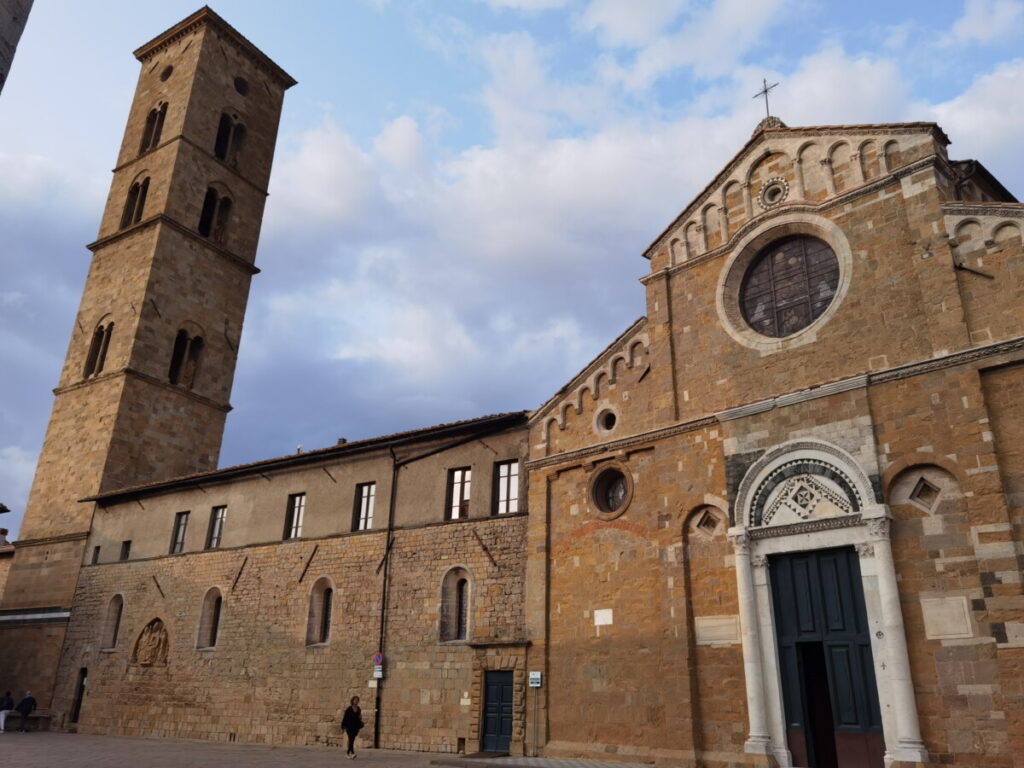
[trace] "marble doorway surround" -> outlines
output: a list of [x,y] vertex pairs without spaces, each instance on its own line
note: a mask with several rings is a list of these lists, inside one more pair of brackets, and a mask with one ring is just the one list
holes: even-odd
[[868,476],[844,450],[825,442],[806,440],[783,444],[771,450],[749,468],[739,487],[734,510],[736,524],[728,531],[735,558],[749,726],[745,752],[772,755],[781,767],[794,765],[787,743],[782,687],[768,564],[769,555],[850,546],[858,552],[886,750],[885,765],[898,761],[928,763],[928,754],[921,737],[889,531],[890,514],[886,505],[877,502]]

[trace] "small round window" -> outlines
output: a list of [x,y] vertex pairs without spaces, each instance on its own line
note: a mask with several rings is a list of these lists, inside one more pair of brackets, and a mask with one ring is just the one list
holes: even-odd
[[632,481],[625,468],[613,464],[602,469],[593,476],[590,485],[590,495],[601,516],[606,519],[611,519],[617,517],[623,513],[631,501],[633,490]]
[[162,71],[160,75],[160,80],[164,81],[168,80],[172,73],[174,69],[172,65],[167,65]]
[[249,90],[249,86],[248,81],[241,77],[234,77],[234,86],[237,92],[243,96],[247,95]]
[[609,432],[613,430],[617,423],[617,416],[612,410],[607,409],[598,414],[597,421],[599,428],[604,431]]
[[814,237],[799,235],[774,242],[761,251],[753,260],[744,277],[740,291],[740,305],[744,319],[753,330],[766,336],[780,338],[791,335],[807,327],[823,314],[835,296],[839,281],[839,263],[830,245]]

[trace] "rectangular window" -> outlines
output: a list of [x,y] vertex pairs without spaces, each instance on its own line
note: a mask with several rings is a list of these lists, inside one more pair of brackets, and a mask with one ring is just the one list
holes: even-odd
[[91,563],[96,564],[99,562],[101,547],[99,546],[94,546],[92,554]]
[[494,463],[494,514],[501,515],[514,513],[518,512],[519,478],[519,464],[518,459]]
[[124,561],[129,559],[130,555],[131,545],[132,544],[131,540],[127,540],[122,542],[120,552],[120,560]]
[[447,493],[446,513],[445,518],[449,520],[463,519],[468,517],[469,509],[471,482],[471,468],[466,467],[449,470]]
[[355,495],[352,530],[357,532],[372,529],[375,498],[375,482],[357,484]]
[[212,508],[211,513],[206,544],[206,549],[215,549],[220,547],[222,538],[223,530],[226,518],[227,506],[217,506]]
[[300,538],[306,501],[306,494],[303,493],[289,495],[284,530],[284,539]]
[[179,553],[183,551],[189,516],[189,511],[184,511],[176,514],[175,519],[170,550],[171,554]]

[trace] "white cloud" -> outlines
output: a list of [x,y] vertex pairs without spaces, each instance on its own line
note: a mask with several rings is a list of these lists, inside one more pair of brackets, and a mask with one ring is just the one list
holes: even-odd
[[12,539],[20,525],[35,470],[37,455],[17,445],[0,446],[0,501],[6,504],[12,511],[11,517],[0,518],[0,526],[10,530]]
[[965,0],[963,15],[954,22],[951,31],[952,41],[960,43],[986,43],[1015,36],[1020,32],[1021,25],[1024,20],[1024,4],[1018,0]]
[[563,8],[572,3],[574,0],[480,0],[495,10],[510,10],[522,12],[535,12],[553,10]]
[[709,4],[698,8],[678,32],[658,37],[638,52],[633,62],[627,65],[612,64],[605,67],[606,75],[632,91],[645,90],[660,78],[682,67],[690,67],[698,77],[713,78],[728,74],[739,60],[759,41],[764,31],[781,20],[781,8],[787,0],[761,0],[753,4],[745,0],[714,0]]
[[1024,92],[1024,58],[1000,65],[996,70],[977,79],[961,94],[945,102],[933,105],[920,104],[917,108],[927,118],[933,119],[942,126],[953,142],[949,154],[958,158],[974,158],[983,162],[990,171],[1008,185],[1016,183],[1017,187],[1010,190],[1018,195],[1024,194],[1020,169],[1024,168],[1024,150],[1020,138],[1024,133],[1024,102],[1018,96]]
[[625,46],[638,47],[646,44],[666,31],[666,27],[674,21],[686,5],[688,0],[636,0],[632,3],[619,0],[591,0],[580,19],[581,26],[588,31],[597,33],[602,43],[611,46]]
[[376,153],[387,160],[389,164],[397,170],[410,172],[419,169],[423,160],[423,143],[416,120],[407,115],[402,115],[386,125],[380,133],[374,140],[374,148]]

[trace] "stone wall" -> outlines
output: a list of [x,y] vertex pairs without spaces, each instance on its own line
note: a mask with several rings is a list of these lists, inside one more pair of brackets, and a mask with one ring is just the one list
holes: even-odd
[[[351,695],[361,696],[367,728],[361,738],[371,744],[378,716],[383,747],[455,752],[462,737],[474,751],[480,710],[479,670],[494,662],[515,667],[521,640],[524,515],[397,530],[392,546],[384,647],[386,676],[379,690],[373,677],[373,657],[379,647],[383,571],[378,570],[386,548],[387,533],[380,531],[83,567],[53,707],[59,722],[68,726],[78,671],[88,668],[88,692],[77,728],[82,732],[289,744],[340,743],[339,719]],[[440,581],[454,564],[468,569],[472,579],[470,641],[439,642]],[[310,587],[324,576],[336,590],[329,643],[307,645]],[[143,629],[155,618],[163,620],[169,641],[165,663],[139,664],[136,647]],[[198,634],[203,597],[214,586],[224,595],[217,646],[207,649]],[[103,649],[103,634],[109,602],[118,593],[125,600],[116,646]],[[490,649],[510,647],[497,662]],[[517,713],[518,737],[522,741],[522,705]]]

